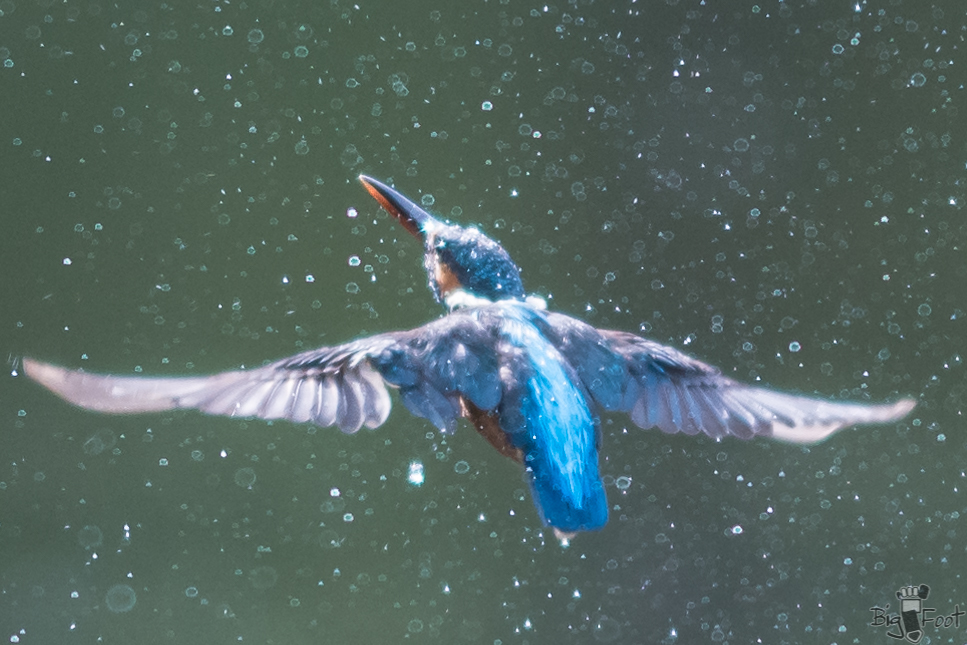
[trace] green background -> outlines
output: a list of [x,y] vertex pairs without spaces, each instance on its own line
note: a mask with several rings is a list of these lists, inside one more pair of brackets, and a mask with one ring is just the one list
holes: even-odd
[[[447,642],[495,643],[624,642],[892,642],[871,620],[903,584],[930,584],[929,606],[944,614],[967,604],[963,518],[967,463],[964,438],[965,180],[963,6],[950,2],[540,2],[68,2],[1,0],[0,5],[0,349],[94,371],[155,374],[205,373],[254,365],[304,349],[422,323],[442,313],[426,290],[419,246],[370,199],[354,178],[362,172],[384,179],[446,218],[476,224],[503,243],[522,268],[527,290],[547,296],[551,307],[601,326],[635,332],[688,351],[742,381],[850,400],[918,396],[916,413],[898,424],[846,431],[815,447],[670,436],[634,428],[623,415],[605,416],[602,465],[613,510],[610,525],[562,549],[540,524],[519,471],[465,425],[448,438],[398,406],[384,427],[349,438],[333,430],[178,413],[110,418],[71,408],[9,369],[0,381],[0,638],[21,643]],[[960,630],[927,628],[925,642],[955,642]],[[406,481],[413,462],[424,465],[424,486]],[[137,603],[124,609],[116,584],[131,587]]]

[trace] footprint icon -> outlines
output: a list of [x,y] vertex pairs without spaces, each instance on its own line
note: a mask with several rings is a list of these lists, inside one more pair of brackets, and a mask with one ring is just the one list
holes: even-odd
[[895,593],[901,604],[902,627],[905,639],[911,643],[918,644],[923,635],[919,617],[922,607],[922,601],[929,596],[929,589],[927,585],[922,584],[918,587],[910,586],[902,587]]

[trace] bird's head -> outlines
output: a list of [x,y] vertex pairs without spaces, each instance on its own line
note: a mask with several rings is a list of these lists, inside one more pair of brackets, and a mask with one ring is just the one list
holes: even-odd
[[442,302],[456,290],[463,290],[472,296],[493,301],[512,298],[521,300],[525,296],[519,270],[505,249],[475,228],[448,224],[435,218],[414,202],[396,190],[381,182],[361,174],[359,179],[367,190],[387,212],[394,216],[406,230],[423,242],[425,251],[424,265],[427,272],[429,287],[438,301]]

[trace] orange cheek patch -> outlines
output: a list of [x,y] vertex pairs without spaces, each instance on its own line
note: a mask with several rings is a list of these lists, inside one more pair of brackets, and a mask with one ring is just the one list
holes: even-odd
[[462,286],[456,275],[444,264],[438,261],[435,264],[434,276],[439,288],[441,296],[445,295],[454,289],[458,289]]

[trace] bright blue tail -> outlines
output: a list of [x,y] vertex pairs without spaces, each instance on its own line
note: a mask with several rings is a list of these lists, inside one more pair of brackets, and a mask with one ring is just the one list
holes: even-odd
[[601,528],[607,521],[608,512],[606,495],[601,482],[598,467],[597,430],[584,393],[576,376],[560,354],[529,320],[536,313],[522,306],[508,306],[508,322],[503,327],[504,338],[518,350],[512,370],[517,381],[506,390],[500,408],[500,425],[510,436],[511,442],[524,452],[524,464],[530,477],[535,502],[546,524],[567,532]]

